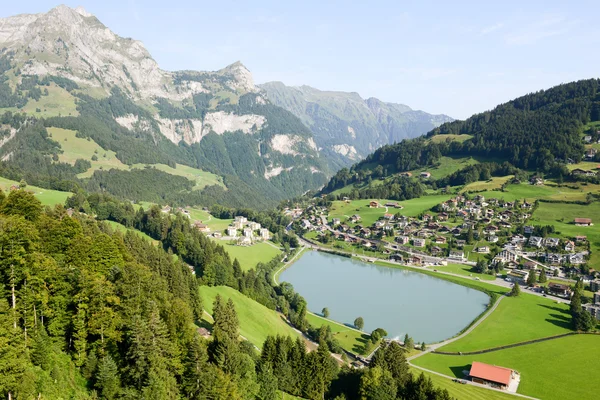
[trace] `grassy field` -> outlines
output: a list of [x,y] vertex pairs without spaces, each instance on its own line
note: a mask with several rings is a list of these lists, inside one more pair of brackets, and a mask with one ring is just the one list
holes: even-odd
[[421,371],[425,376],[430,378],[435,386],[447,390],[452,397],[459,400],[465,399],[474,400],[504,400],[515,399],[515,396],[505,393],[490,390],[470,385],[464,385],[459,383],[453,382],[449,379],[411,367],[411,371],[415,377],[420,375]]
[[[334,336],[338,341],[341,347],[350,352],[367,355],[373,350],[373,346],[370,341],[369,335],[362,333],[336,322],[311,313],[307,313],[307,320],[314,327],[319,328],[324,325],[329,325]],[[367,348],[364,344],[368,344]]]
[[[367,226],[371,225],[386,213],[386,207],[372,208],[368,207],[371,200],[354,200],[347,203],[340,201],[333,202],[329,214],[329,219],[339,218],[343,221],[352,215],[357,214],[361,216],[361,220],[360,224]],[[415,216],[450,198],[450,195],[433,195],[420,198],[397,202],[405,208],[402,209],[388,208],[388,213],[394,214],[398,212],[403,215],[411,216]],[[377,200],[381,205],[385,204],[388,200]]]
[[555,184],[539,185],[541,186],[524,183],[506,186],[505,191],[495,191],[489,190],[478,194],[491,198],[502,199],[506,201],[510,201],[526,199],[531,202],[537,199],[559,200],[566,201],[585,201],[588,192],[596,193],[600,193],[600,185],[587,184],[589,185],[574,184],[573,188],[564,186],[560,187]]
[[436,179],[440,179],[468,166],[478,164],[478,161],[470,157],[457,158],[447,157],[445,156],[440,158],[439,163],[435,166],[422,168],[410,171],[413,175],[413,176],[417,177],[422,172],[430,172],[432,178]]
[[429,140],[434,143],[443,143],[449,140],[452,141],[460,142],[461,143],[472,138],[474,136],[467,134],[444,134],[442,135],[436,135],[430,138]]
[[465,186],[460,192],[481,191],[485,191],[497,189],[500,189],[502,185],[514,177],[514,175],[508,175],[510,176],[498,177],[494,177],[487,181],[479,181],[471,183]]
[[[454,158],[445,156],[440,158],[439,162],[434,166],[430,166],[410,171],[416,178],[422,172],[430,172],[433,179],[439,179],[444,177],[470,165],[478,164],[479,161],[471,157]],[[350,184],[342,188],[333,191],[332,194],[339,195],[350,192],[355,187],[354,184]],[[385,184],[389,181],[389,178],[385,180],[373,180],[371,184],[374,186]],[[357,185],[358,188],[363,188],[367,186],[367,183]],[[468,135],[452,135],[455,136],[470,136]],[[366,167],[374,167],[374,165]]]
[[[591,246],[592,253],[590,257],[590,265],[592,266],[600,264],[600,203],[595,202],[589,205],[568,204],[554,203],[540,203],[539,207],[534,213],[531,220],[533,224],[540,225],[554,225],[556,229],[562,236],[573,237],[579,235],[583,235],[587,236]],[[577,217],[591,218],[594,225],[589,227],[580,227],[573,224],[573,219]]]
[[523,293],[518,297],[507,297],[502,299],[496,310],[466,337],[443,347],[439,350],[451,352],[462,351],[476,351],[519,342],[570,332],[570,316],[568,312],[568,305],[561,303],[557,303],[550,299]]
[[[43,204],[41,205],[53,206],[59,204],[63,204],[67,201],[65,200],[73,194],[69,192],[64,192],[53,190],[41,188],[35,186],[27,185],[26,190],[34,192],[35,197]],[[0,177],[0,190],[4,190],[7,194],[13,184],[18,186],[19,182],[14,181]]]
[[426,267],[430,269],[435,269],[439,271],[452,273],[469,277],[473,278],[478,277],[483,280],[491,281],[495,280],[495,276],[491,275],[478,273],[473,271],[473,267],[469,265],[461,264],[453,264],[449,263],[447,266],[442,265],[429,267]]
[[260,262],[266,263],[270,261],[276,256],[281,254],[283,252],[264,242],[260,242],[256,243],[251,246],[240,246],[233,244],[231,244],[227,241],[216,240],[218,243],[222,245],[229,254],[232,260],[237,258],[240,263],[242,270],[247,271],[256,267],[256,265]]
[[199,290],[203,303],[204,309],[211,314],[214,301],[218,293],[226,302],[230,297],[234,303],[238,317],[240,326],[239,333],[260,349],[268,335],[281,335],[299,337],[298,333],[285,322],[282,316],[231,288],[223,286],[213,287],[201,286]]
[[139,236],[151,242],[152,244],[156,245],[160,242],[158,241],[153,239],[145,233],[133,228],[128,228],[125,226],[116,222],[106,220],[104,222],[111,226],[114,229],[123,233],[124,234],[128,231],[132,231],[138,235]]
[[[76,108],[75,99],[69,92],[53,83],[48,88],[48,96],[42,96],[38,101],[30,99],[24,108],[24,111],[29,114],[45,118],[59,116],[78,116],[79,114]],[[37,111],[39,108],[40,112]]]
[[518,393],[548,400],[576,399],[581,400],[598,398],[597,393],[597,384],[600,380],[600,370],[595,367],[600,356],[600,336],[592,335],[578,335],[474,356],[449,356],[429,354],[412,361],[416,365],[452,376],[463,377],[462,371],[469,369],[472,362],[477,361],[514,369],[521,374],[521,381],[518,389]]
[[218,219],[211,216],[208,212],[203,210],[199,208],[189,207],[190,216],[193,221],[203,221],[211,230],[211,232],[223,232],[233,221],[233,219]]
[[[109,150],[105,150],[92,140],[76,137],[76,131],[51,127],[47,129],[53,140],[59,143],[63,151],[59,156],[59,160],[73,165],[77,159],[83,159],[91,162],[92,167],[85,172],[78,175],[81,178],[89,178],[95,170],[103,169],[108,170],[113,168],[118,169],[128,169],[128,166],[116,158],[116,153]],[[98,161],[91,161],[95,154]]]
[[43,96],[37,101],[30,98],[28,102],[21,110],[14,107],[6,108],[0,108],[0,114],[9,111],[14,113],[23,112],[38,117],[73,116],[78,116],[79,114],[76,108],[75,99],[70,93],[53,83],[48,87],[44,87],[48,89],[48,96]]
[[[179,164],[176,165],[176,169],[164,164],[150,164],[149,166],[170,174],[187,178],[196,183],[192,190],[200,190],[207,186],[214,185],[218,185],[225,189],[227,188],[223,182],[222,177],[199,169]],[[148,164],[135,164],[131,167],[140,169],[145,168]]]
[[[47,129],[53,139],[59,143],[63,152],[58,158],[62,162],[74,164],[77,159],[84,159],[91,162],[92,167],[85,172],[78,175],[79,178],[88,178],[92,176],[94,171],[102,169],[108,170],[113,168],[127,170],[131,168],[116,158],[116,153],[110,150],[105,150],[94,141],[76,137],[76,131],[52,127]],[[226,189],[222,177],[196,168],[178,164],[173,168],[164,164],[135,164],[130,167],[140,169],[148,167],[152,167],[169,174],[184,177],[195,183],[194,190],[200,190],[209,185],[218,185]],[[94,155],[97,157],[96,161],[91,160]]]
[[571,171],[575,169],[594,170],[596,170],[600,163],[591,161],[582,161],[582,162],[571,164],[567,164],[567,168]]

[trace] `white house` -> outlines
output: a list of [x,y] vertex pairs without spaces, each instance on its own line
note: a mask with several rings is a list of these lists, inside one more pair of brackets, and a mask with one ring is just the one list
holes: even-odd
[[227,236],[232,237],[236,237],[237,235],[237,229],[235,227],[231,226],[230,225],[227,229]]
[[264,228],[260,228],[259,233],[260,237],[265,240],[267,240],[270,238],[270,234],[268,229]]

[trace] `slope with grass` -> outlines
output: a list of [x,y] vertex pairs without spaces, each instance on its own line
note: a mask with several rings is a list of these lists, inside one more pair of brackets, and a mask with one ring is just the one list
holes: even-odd
[[580,400],[593,399],[597,398],[597,384],[600,380],[600,370],[594,367],[600,357],[600,336],[594,335],[577,335],[557,339],[504,350],[479,355],[451,356],[430,353],[413,361],[415,365],[448,375],[463,378],[463,371],[469,369],[472,362],[477,361],[509,368],[516,370],[521,374],[521,378],[518,393],[546,400],[576,399]]
[[411,371],[416,377],[422,373],[427,377],[431,379],[434,385],[442,389],[446,389],[453,398],[460,400],[464,399],[475,400],[506,400],[515,399],[515,396],[510,394],[486,389],[471,385],[464,385],[438,375],[421,370],[417,368],[411,367]]
[[[128,169],[129,167],[116,158],[115,151],[105,150],[95,142],[90,139],[76,137],[76,131],[52,127],[47,129],[53,140],[59,143],[63,151],[59,156],[59,161],[71,164],[74,164],[77,159],[83,159],[91,162],[92,167],[77,176],[81,178],[87,178],[91,176],[94,171],[101,169]],[[91,160],[95,156],[96,160]]]
[[92,167],[77,176],[80,178],[90,178],[96,170],[120,169],[124,170],[148,168],[154,168],[172,175],[184,177],[195,183],[193,190],[200,190],[209,185],[216,185],[226,189],[223,178],[217,175],[195,168],[179,164],[175,164],[175,168],[164,164],[135,164],[129,166],[121,162],[116,156],[114,151],[104,149],[94,141],[90,139],[81,138],[76,136],[76,131],[54,127],[46,128],[54,141],[59,143],[63,152],[59,157],[60,161],[65,163],[74,164],[77,159],[90,160]]
[[114,229],[114,230],[122,232],[124,235],[127,231],[131,231],[135,233],[139,236],[145,239],[155,245],[159,245],[159,241],[152,238],[145,233],[138,230],[137,229],[129,228],[121,224],[114,221],[107,220],[103,222],[105,222]]
[[227,241],[217,241],[222,245],[229,254],[232,260],[237,258],[240,263],[242,270],[247,271],[256,267],[259,262],[266,263],[270,261],[275,257],[282,254],[282,251],[278,249],[276,245],[272,245],[265,242],[257,242],[250,246],[240,246],[230,243]]
[[487,181],[481,181],[473,182],[465,186],[460,192],[472,192],[487,191],[492,190],[499,189],[511,179],[515,176],[510,174],[509,176],[497,177],[493,177]]
[[190,214],[190,218],[194,221],[201,221],[207,225],[211,230],[211,232],[223,232],[233,221],[233,219],[219,219],[211,216],[209,212],[196,207],[188,207],[187,209]]
[[342,324],[322,317],[312,313],[308,313],[306,318],[311,325],[316,328],[326,325],[330,327],[334,337],[343,349],[356,354],[367,355],[374,349],[374,346],[370,340],[370,336]]
[[496,279],[495,275],[484,274],[475,272],[473,266],[465,264],[456,264],[450,263],[446,265],[437,265],[433,267],[425,267],[428,268],[432,268],[442,272],[446,272],[460,275],[464,275],[466,277],[477,277],[483,280],[492,281]]
[[[69,192],[64,192],[42,188],[34,186],[28,185],[25,189],[34,193],[35,197],[45,206],[53,206],[59,204],[64,204],[68,198],[73,194]],[[7,192],[9,191],[11,186],[18,186],[20,182],[12,181],[12,180],[0,177],[0,190]]]
[[212,314],[213,304],[217,295],[219,295],[226,301],[231,298],[235,306],[239,320],[240,334],[256,346],[261,348],[267,336],[272,335],[281,335],[297,337],[301,335],[287,324],[282,316],[275,311],[268,308],[245,296],[239,292],[229,287],[221,286],[216,287],[200,286],[199,292],[203,302],[203,307],[208,313]]
[[524,293],[517,297],[506,297],[499,304],[495,311],[467,336],[438,349],[447,352],[463,352],[481,350],[541,338],[571,332],[569,309],[567,304],[557,303],[550,299]]
[[[377,208],[369,208],[370,199],[366,200],[354,200],[347,203],[343,201],[334,201],[330,208],[329,219],[336,218],[340,218],[343,222],[352,215],[357,214],[361,216],[361,224],[365,226],[370,226],[381,217],[383,217],[387,210],[383,205],[388,201],[377,199],[381,206]],[[403,206],[403,209],[388,208],[387,212],[394,214],[397,213],[408,216],[416,216],[449,199],[450,195],[430,195],[419,198],[396,202]]]
[[[541,203],[532,216],[531,222],[537,225],[553,225],[560,234],[564,237],[574,237],[580,235],[586,235],[591,246],[590,266],[592,266],[600,264],[600,203],[594,202],[588,205],[553,203]],[[573,222],[575,218],[591,218],[594,225],[587,227],[576,226]]]

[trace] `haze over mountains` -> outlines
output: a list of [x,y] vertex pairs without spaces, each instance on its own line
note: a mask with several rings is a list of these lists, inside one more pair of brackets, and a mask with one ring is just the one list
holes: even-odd
[[378,147],[422,135],[445,122],[454,120],[446,115],[432,115],[422,111],[414,110],[404,104],[387,103],[373,97],[366,99],[361,98],[359,94],[354,92],[323,91],[309,86],[291,87],[281,82],[268,82],[259,86],[273,103],[290,111],[312,130],[317,144],[334,169],[339,169],[339,166],[346,166],[363,158]]
[[[338,169],[358,161],[380,146],[423,134],[451,118],[443,115],[435,116],[399,104],[385,103],[373,98],[363,100],[357,93],[327,92],[305,86],[293,88],[274,82],[256,86],[249,70],[240,61],[214,72],[162,70],[140,41],[118,36],[82,7],[74,9],[61,5],[46,13],[18,15],[0,20],[0,44],[2,54],[0,110],[22,111],[37,117],[54,117],[53,125],[78,131],[78,135],[94,140],[106,150],[115,151],[119,160],[129,166],[133,163],[156,164],[178,163],[205,170],[225,178],[226,192],[209,198],[236,197],[235,205],[246,198],[269,192],[270,199],[278,200],[320,187]],[[2,146],[0,156],[9,159],[17,155],[11,146]],[[95,123],[102,128],[90,129]]]

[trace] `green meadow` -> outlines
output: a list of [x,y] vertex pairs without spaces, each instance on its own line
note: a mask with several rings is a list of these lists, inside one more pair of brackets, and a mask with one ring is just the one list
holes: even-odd
[[324,325],[330,326],[334,337],[339,343],[341,347],[348,351],[359,354],[367,355],[374,350],[374,347],[370,340],[370,336],[339,323],[312,313],[307,313],[306,319],[313,327],[318,328]]
[[259,262],[266,263],[270,261],[275,257],[282,254],[282,251],[276,247],[264,242],[258,242],[250,246],[239,246],[235,244],[232,244],[227,241],[220,241],[219,239],[218,243],[222,245],[229,254],[232,260],[237,258],[240,263],[242,270],[247,271],[256,267]]
[[[92,165],[90,169],[78,175],[79,178],[90,178],[96,170],[108,170],[112,168],[126,170],[133,169],[154,168],[172,175],[181,176],[195,183],[194,190],[200,190],[207,186],[216,185],[226,188],[221,177],[203,170],[179,164],[174,168],[164,164],[134,164],[131,167],[123,163],[116,157],[116,153],[110,150],[105,150],[94,141],[83,138],[76,137],[76,131],[51,127],[47,129],[52,138],[59,143],[63,151],[59,156],[59,161],[67,163],[74,164],[77,159],[84,159],[90,161]],[[91,160],[95,155],[98,160]]]
[[[64,192],[53,190],[41,188],[35,186],[27,185],[26,190],[33,192],[35,196],[43,205],[48,206],[53,206],[59,204],[64,204],[68,198],[73,194],[69,192]],[[10,187],[14,185],[18,186],[19,182],[14,181],[4,178],[0,177],[0,190],[4,190],[8,194]]]
[[568,305],[556,302],[548,298],[527,294],[525,289],[522,289],[523,293],[517,297],[503,297],[495,311],[470,333],[465,337],[442,347],[439,351],[456,352],[460,351],[464,352],[481,350],[571,332],[570,317],[568,310]]
[[239,328],[240,334],[260,349],[261,348],[267,336],[280,335],[298,337],[301,335],[285,322],[283,316],[272,310],[249,298],[232,288],[223,286],[212,287],[204,286],[200,286],[199,290],[203,303],[204,310],[211,314],[213,309],[213,304],[217,295],[219,295],[226,301],[231,298],[235,306],[239,321]]
[[[343,201],[334,201],[330,209],[328,219],[339,218],[344,221],[355,214],[361,215],[361,221],[358,223],[367,227],[371,225],[386,213],[386,209],[383,205],[390,200],[386,200],[376,199],[381,206],[377,208],[373,208],[369,207],[370,199],[366,200],[353,200],[347,203]],[[389,201],[398,203],[404,207],[403,209],[389,208],[387,212],[393,214],[400,213],[401,215],[416,216],[424,212],[429,210],[434,206],[449,199],[450,195],[430,195],[419,198],[402,201]]]
[[425,368],[451,376],[463,378],[463,371],[469,369],[472,362],[476,361],[514,369],[520,373],[520,383],[517,392],[521,394],[547,400],[577,399],[582,400],[597,398],[597,385],[600,380],[600,370],[596,366],[600,357],[600,336],[594,335],[575,335],[553,340],[477,355],[450,356],[430,353],[412,361],[413,364]]
[[434,385],[442,389],[446,389],[452,397],[458,400],[466,399],[471,400],[504,400],[515,399],[515,396],[509,394],[491,390],[471,385],[466,385],[454,382],[451,380],[419,369],[412,366],[410,369],[414,376],[418,376],[422,373],[427,377],[431,379]]
[[[590,266],[597,266],[600,261],[600,202],[594,202],[588,205],[553,203],[540,203],[538,208],[532,216],[531,223],[537,225],[554,225],[557,232],[564,237],[572,237],[580,235],[586,235],[590,243],[592,252],[590,258]],[[594,225],[586,227],[576,226],[573,222],[574,218],[591,218]]]

